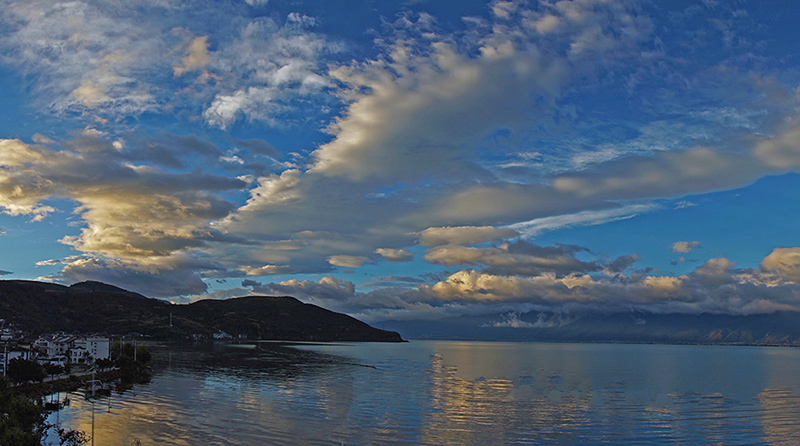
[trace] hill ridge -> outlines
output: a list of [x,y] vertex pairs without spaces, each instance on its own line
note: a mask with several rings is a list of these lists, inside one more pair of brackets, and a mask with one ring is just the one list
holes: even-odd
[[377,329],[348,315],[334,312],[312,304],[306,304],[291,296],[246,296],[222,300],[202,300],[188,304],[173,304],[162,300],[150,298],[101,282],[82,282],[69,287],[63,285],[35,281],[1,280],[0,285],[0,317],[20,329],[31,333],[58,331],[99,332],[113,334],[141,333],[156,339],[190,339],[195,335],[208,335],[220,331],[253,339],[304,341],[374,341],[399,342],[403,340],[398,333]]

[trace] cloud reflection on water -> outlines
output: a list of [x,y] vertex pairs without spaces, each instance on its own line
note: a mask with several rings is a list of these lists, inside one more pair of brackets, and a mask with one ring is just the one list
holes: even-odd
[[[520,444],[595,444],[600,442],[650,444],[797,444],[800,439],[800,395],[800,378],[792,371],[800,356],[798,350],[691,346],[467,343],[462,342],[418,342],[400,345],[372,344],[307,346],[297,350],[272,345],[262,349],[177,350],[159,355],[156,375],[150,384],[96,403],[96,444],[122,446],[137,438],[145,445],[367,444],[388,445],[405,443],[437,445]],[[60,414],[61,425],[91,432],[91,404],[76,396],[72,405]]]

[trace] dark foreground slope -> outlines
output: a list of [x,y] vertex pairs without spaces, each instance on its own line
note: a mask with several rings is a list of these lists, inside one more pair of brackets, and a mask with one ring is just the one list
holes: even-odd
[[161,339],[187,338],[194,334],[208,335],[221,330],[232,335],[245,335],[250,339],[300,340],[307,341],[378,341],[397,342],[402,340],[397,333],[376,329],[352,317],[298,301],[291,297],[247,297],[215,301],[201,301],[186,305],[176,305],[150,298],[99,282],[84,282],[70,287],[34,281],[0,281],[0,318],[25,331],[32,332],[72,331],[123,334],[135,332]]

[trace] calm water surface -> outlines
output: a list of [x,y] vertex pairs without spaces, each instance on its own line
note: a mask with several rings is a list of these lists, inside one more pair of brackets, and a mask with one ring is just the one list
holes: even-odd
[[512,444],[573,445],[615,444],[800,445],[800,349],[748,347],[514,343],[417,341],[403,344],[351,344],[285,347],[269,343],[245,346],[158,347],[153,382],[91,403],[80,392],[70,395],[73,404],[50,417],[51,422],[91,433],[94,408],[95,446],[127,445],[137,439],[144,445],[390,445],[403,444],[458,445]]

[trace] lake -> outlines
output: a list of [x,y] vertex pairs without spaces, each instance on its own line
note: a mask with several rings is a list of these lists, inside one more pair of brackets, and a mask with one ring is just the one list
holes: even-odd
[[137,439],[144,445],[397,445],[401,444],[456,445],[516,444],[547,445],[639,444],[800,445],[800,349],[762,347],[414,341],[401,344],[367,343],[285,346],[273,343],[243,345],[155,346],[154,379],[120,395],[88,401],[80,391],[70,395],[71,405],[50,416],[50,422],[91,433],[94,410],[95,446],[131,445]]

